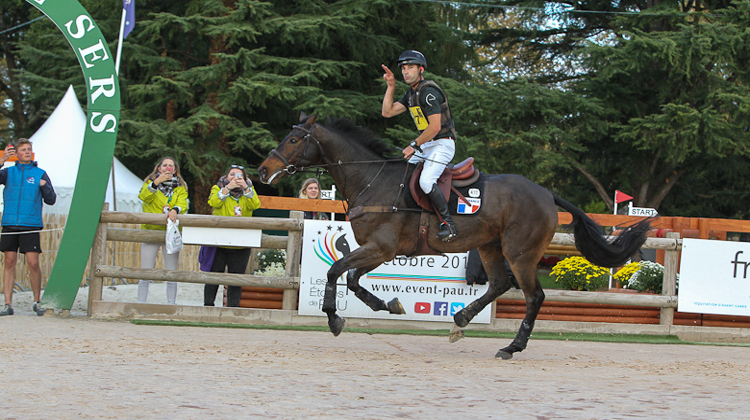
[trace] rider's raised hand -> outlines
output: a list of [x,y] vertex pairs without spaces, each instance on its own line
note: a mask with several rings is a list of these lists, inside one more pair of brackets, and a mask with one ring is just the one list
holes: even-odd
[[395,76],[391,70],[386,66],[385,65],[381,65],[384,70],[385,74],[384,72],[383,78],[389,86],[394,86],[395,88]]

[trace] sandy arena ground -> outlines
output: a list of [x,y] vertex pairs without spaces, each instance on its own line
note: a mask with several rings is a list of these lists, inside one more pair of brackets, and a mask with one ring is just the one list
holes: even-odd
[[[20,296],[14,300],[19,310],[15,316],[0,318],[0,336],[2,340],[0,419],[79,419],[83,418],[204,419],[567,419],[729,419],[748,418],[747,397],[750,393],[749,347],[619,344],[531,340],[529,348],[509,361],[495,360],[493,354],[510,340],[469,338],[451,345],[446,337],[371,335],[346,332],[335,338],[330,333],[189,327],[139,326],[126,322],[98,321],[79,316],[35,316],[27,309],[20,310]],[[153,290],[165,288],[163,284],[155,284]]]

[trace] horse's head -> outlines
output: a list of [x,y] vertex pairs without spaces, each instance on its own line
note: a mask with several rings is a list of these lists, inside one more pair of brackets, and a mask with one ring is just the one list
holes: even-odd
[[301,168],[319,163],[324,156],[319,142],[312,134],[312,130],[317,118],[317,114],[308,117],[303,111],[300,115],[300,124],[293,127],[293,129],[270,154],[268,158],[259,166],[260,181],[267,184],[276,183],[284,174],[292,174]]

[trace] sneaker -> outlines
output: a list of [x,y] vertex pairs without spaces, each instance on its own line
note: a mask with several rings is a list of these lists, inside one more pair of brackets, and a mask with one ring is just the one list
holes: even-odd
[[13,315],[14,313],[14,311],[11,305],[9,304],[5,304],[3,309],[4,310],[0,311],[0,316]]
[[46,310],[45,308],[42,308],[40,302],[36,302],[35,304],[34,302],[32,309],[38,316],[42,316],[45,314]]

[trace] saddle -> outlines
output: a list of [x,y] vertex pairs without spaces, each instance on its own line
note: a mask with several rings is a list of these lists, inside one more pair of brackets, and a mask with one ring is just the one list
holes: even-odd
[[[475,158],[471,157],[463,161],[454,165],[447,165],[437,182],[439,189],[447,201],[449,200],[451,188],[459,197],[464,198],[456,189],[470,185],[477,181],[480,175],[480,171],[475,168],[473,164]],[[411,192],[413,198],[420,207],[430,212],[435,212],[434,208],[428,197],[419,186],[419,178],[423,169],[423,163],[419,163],[411,176],[409,184]]]
[[[428,197],[419,186],[419,178],[423,169],[423,163],[419,163],[415,169],[410,180],[409,184],[412,197],[420,207],[427,211],[422,213],[420,223],[417,248],[410,256],[423,255],[442,255],[444,254],[431,248],[428,244],[427,235],[429,228],[429,213],[436,213],[438,217],[442,221]],[[437,182],[438,187],[448,203],[450,196],[450,191],[453,190],[455,194],[466,202],[466,198],[456,189],[476,183],[480,176],[480,171],[473,166],[474,158],[471,157],[455,165],[447,165]]]

